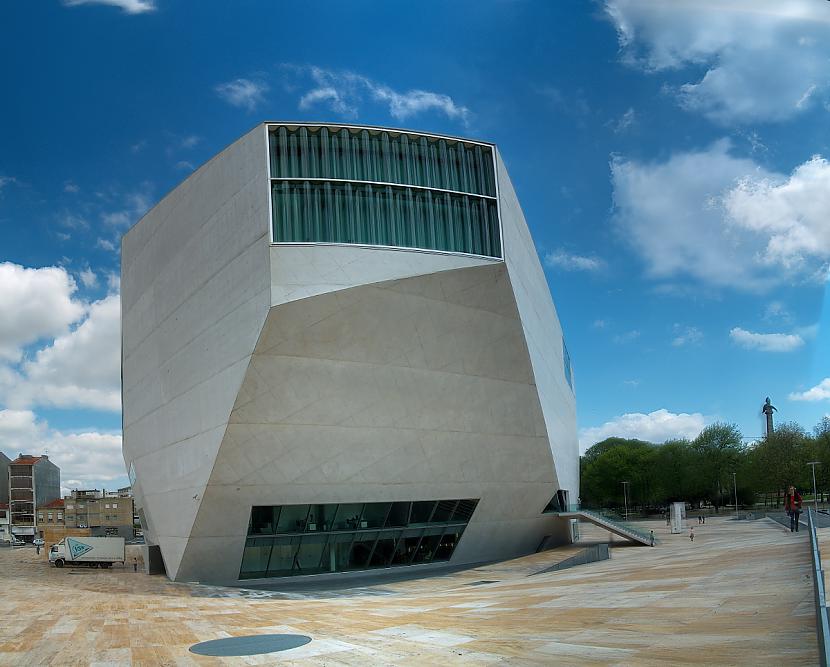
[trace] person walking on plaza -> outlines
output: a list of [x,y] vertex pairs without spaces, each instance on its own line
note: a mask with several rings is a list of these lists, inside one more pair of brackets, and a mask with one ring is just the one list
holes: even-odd
[[650,532],[650,538],[651,546],[654,547],[655,545],[655,541],[654,532],[652,529]]
[[797,491],[795,486],[790,486],[785,497],[785,510],[790,518],[790,528],[791,532],[799,532],[799,519],[802,508],[802,497]]
[[690,536],[690,541],[693,542],[694,540],[694,528],[693,525],[690,529],[690,533],[689,538]]

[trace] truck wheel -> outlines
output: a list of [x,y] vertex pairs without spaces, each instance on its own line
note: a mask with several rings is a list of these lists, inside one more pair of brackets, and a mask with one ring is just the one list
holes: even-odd
[[111,564],[112,563],[106,562],[105,563],[101,563],[100,566],[105,569],[106,569],[110,568]]
[[55,562],[55,567],[58,568],[63,568],[64,566],[64,560],[62,559],[57,559]]

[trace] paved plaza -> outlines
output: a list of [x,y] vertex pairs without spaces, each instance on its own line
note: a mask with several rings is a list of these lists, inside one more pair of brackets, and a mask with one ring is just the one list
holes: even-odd
[[[132,573],[132,569],[94,570],[52,568],[31,549],[0,549],[0,665],[180,665],[205,664],[420,665],[470,664],[546,665],[670,664],[813,665],[818,662],[807,531],[795,535],[769,520],[742,522],[711,518],[704,527],[695,525],[696,538],[692,544],[687,535],[667,535],[661,523],[643,523],[640,527],[653,528],[661,542],[654,548],[616,545],[609,560],[555,572],[535,574],[577,551],[568,548],[437,577],[385,584],[356,590],[288,594],[171,583],[162,577]],[[311,636],[312,642],[286,652],[245,658],[201,657],[187,651],[192,644],[217,638],[266,633],[293,633]],[[608,538],[594,529],[582,531],[586,538]],[[830,529],[822,529],[823,545],[829,543]]]

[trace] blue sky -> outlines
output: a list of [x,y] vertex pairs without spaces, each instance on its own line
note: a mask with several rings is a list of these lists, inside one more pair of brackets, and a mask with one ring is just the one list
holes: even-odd
[[830,411],[829,306],[826,294],[830,251],[830,4],[816,0],[675,0],[420,2],[417,11],[404,3],[318,3],[313,11],[280,13],[277,4],[247,0],[193,3],[180,0],[10,0],[0,5],[0,82],[6,98],[0,108],[0,448],[8,454],[46,449],[63,470],[64,486],[115,486],[127,483],[120,454],[118,282],[120,234],[195,168],[261,120],[295,119],[388,125],[494,140],[504,156],[546,270],[574,364],[582,447],[609,435],[648,438],[691,437],[712,420],[736,422],[746,436],[761,435],[760,405],[770,395],[780,418],[811,427]]

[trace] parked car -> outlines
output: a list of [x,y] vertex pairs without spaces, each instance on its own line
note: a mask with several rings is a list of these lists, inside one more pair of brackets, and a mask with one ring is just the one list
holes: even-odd
[[19,539],[15,537],[13,537],[11,542],[13,547],[24,546],[25,546],[26,543],[22,540]]
[[46,541],[42,538],[35,538],[32,543],[36,546],[44,546]]

